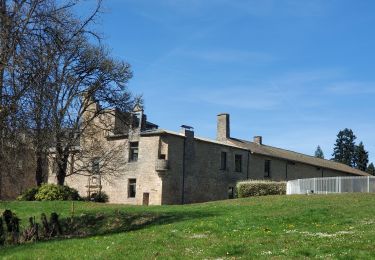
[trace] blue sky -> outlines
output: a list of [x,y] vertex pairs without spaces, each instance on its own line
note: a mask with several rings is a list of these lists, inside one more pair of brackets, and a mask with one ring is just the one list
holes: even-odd
[[374,111],[375,83],[374,71],[375,65],[375,1],[315,0],[262,0],[256,1],[234,0],[106,0],[104,13],[97,25],[114,57],[130,62],[135,76],[129,83],[130,90],[144,95],[146,112],[150,121],[157,123],[162,128],[178,131],[181,123],[195,127],[196,135],[207,137],[216,137],[216,115],[221,112],[231,113],[231,135],[238,138],[251,139],[255,135],[262,135],[267,144],[313,155],[318,144],[322,146],[326,158],[330,158],[338,130],[351,127],[370,153],[371,161],[375,161]]

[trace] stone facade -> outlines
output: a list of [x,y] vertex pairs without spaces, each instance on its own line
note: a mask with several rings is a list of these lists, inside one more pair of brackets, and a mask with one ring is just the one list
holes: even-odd
[[[281,181],[303,178],[360,175],[366,175],[366,173],[332,162],[311,157],[264,145],[260,136],[256,137],[253,142],[243,141],[230,137],[230,123],[228,114],[222,114],[218,115],[217,140],[204,139],[195,136],[192,128],[184,126],[180,133],[157,129],[156,125],[147,122],[142,109],[136,108],[136,122],[124,132],[117,129],[116,133],[104,134],[100,139],[103,144],[104,149],[109,150],[119,146],[117,163],[123,159],[115,172],[110,173],[104,168],[97,173],[88,171],[80,174],[73,174],[66,179],[66,184],[78,190],[82,196],[88,196],[93,193],[103,191],[108,194],[111,203],[121,203],[141,205],[182,204],[227,199],[233,196],[235,186],[238,181],[250,179],[265,179]],[[74,165],[82,165],[90,163],[90,159],[84,163],[77,152],[77,158],[72,159]],[[49,182],[55,182],[55,177],[51,168]],[[85,142],[81,142],[81,149],[85,150]]]

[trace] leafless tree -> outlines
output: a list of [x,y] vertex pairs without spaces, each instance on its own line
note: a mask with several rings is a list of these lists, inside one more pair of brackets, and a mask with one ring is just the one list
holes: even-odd
[[0,190],[3,176],[12,174],[10,170],[15,168],[17,161],[12,160],[9,149],[11,146],[15,151],[19,144],[20,135],[25,135],[30,129],[26,119],[29,111],[25,113],[25,95],[31,88],[36,87],[29,82],[27,85],[22,79],[27,70],[31,68],[30,65],[35,65],[28,62],[32,53],[38,48],[44,50],[43,46],[36,46],[35,42],[41,43],[47,36],[46,31],[48,24],[65,22],[62,20],[57,20],[58,14],[65,10],[70,10],[79,2],[75,0],[60,1],[58,5],[56,0],[0,0]]
[[[42,17],[46,16],[46,10],[49,10],[49,1],[45,0],[25,1],[27,0],[0,0],[0,132],[0,187],[2,187],[2,181],[6,174],[10,174],[9,169],[14,169],[17,164],[10,155],[10,149],[16,150],[19,143],[20,135],[25,134],[21,129],[24,127],[21,97],[25,94],[27,86],[18,84],[19,75],[22,73],[22,64],[24,57],[25,50],[29,48],[30,39],[29,36],[33,34],[33,27],[38,21]],[[2,192],[0,189],[0,196]]]
[[[111,58],[107,50],[99,44],[89,43],[86,27],[90,23],[90,19],[83,23],[72,18],[72,13],[63,12],[59,14],[67,21],[71,21],[67,28],[67,23],[50,28],[49,34],[53,37],[54,41],[52,52],[53,58],[52,71],[50,79],[50,94],[52,129],[57,170],[56,176],[58,184],[63,185],[67,174],[69,159],[79,142],[80,137],[84,134],[87,128],[94,123],[97,118],[104,115],[113,113],[115,108],[123,112],[127,112],[133,107],[134,99],[128,90],[126,84],[132,75],[129,64]],[[96,109],[91,109],[95,103]],[[106,128],[105,124],[100,127]]]
[[[85,19],[77,17],[72,10],[79,1],[75,0],[68,1],[42,0],[0,0],[0,124],[1,134],[0,165],[4,165],[6,151],[4,143],[7,142],[16,145],[17,135],[15,129],[32,137],[31,143],[36,155],[36,181],[39,185],[43,179],[42,162],[52,147],[57,168],[57,175],[58,184],[64,184],[70,156],[76,152],[76,147],[88,127],[97,121],[96,119],[104,115],[113,113],[116,109],[127,114],[134,104],[134,98],[128,90],[126,84],[132,75],[129,64],[111,58],[109,52],[102,44],[95,31],[90,30],[90,26],[99,13],[102,0],[98,0],[97,5],[91,14]],[[88,111],[94,102],[100,104],[94,112]],[[1,178],[6,170],[0,167],[0,188]],[[111,128],[102,123],[101,128]],[[9,138],[10,133],[14,134],[14,139]]]

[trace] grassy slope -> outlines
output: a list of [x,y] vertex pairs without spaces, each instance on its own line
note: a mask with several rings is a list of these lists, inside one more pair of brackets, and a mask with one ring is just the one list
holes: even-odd
[[[353,194],[351,195],[305,196],[275,196],[217,202],[193,205],[177,206],[143,207],[81,203],[76,204],[76,215],[84,216],[80,214],[99,216],[98,221],[93,221],[87,232],[102,234],[87,237],[37,243],[0,249],[0,258],[82,258],[99,259],[126,258],[206,258],[210,259],[261,258],[275,257],[284,259],[307,257],[338,258],[346,259],[375,258],[375,194]],[[71,202],[13,202],[11,203],[0,203],[0,209],[11,208],[23,219],[31,215],[38,215],[42,212],[59,211],[64,218],[70,215]]]

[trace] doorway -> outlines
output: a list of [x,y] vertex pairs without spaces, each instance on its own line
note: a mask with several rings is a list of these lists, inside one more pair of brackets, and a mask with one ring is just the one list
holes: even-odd
[[143,193],[143,205],[144,205],[148,206],[149,204],[149,193]]

